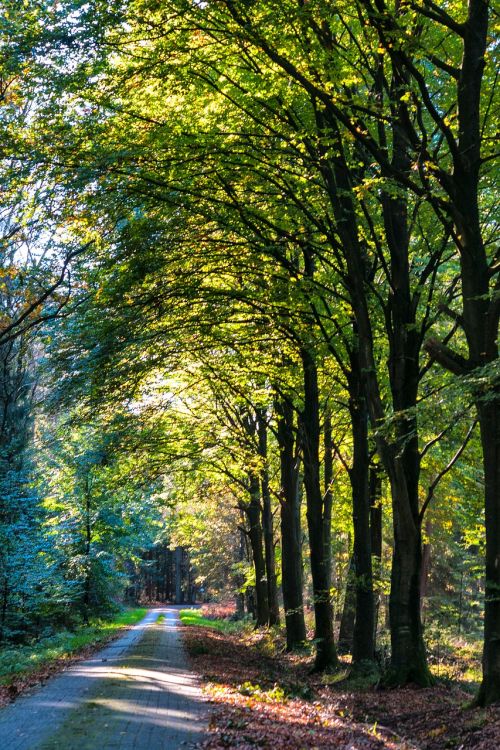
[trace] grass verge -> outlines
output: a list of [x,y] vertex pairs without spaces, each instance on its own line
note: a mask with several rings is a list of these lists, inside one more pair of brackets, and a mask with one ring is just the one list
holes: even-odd
[[[123,611],[109,619],[99,619],[87,626],[83,626],[74,632],[62,631],[52,636],[40,640],[32,644],[0,649],[0,686],[6,686],[25,678],[31,683],[29,676],[38,673],[45,668],[76,655],[95,645],[108,641],[116,635],[125,627],[135,624],[145,616],[147,609],[137,608]],[[20,692],[18,688],[15,693]]]
[[179,612],[180,619],[183,625],[211,628],[223,633],[237,633],[242,631],[246,625],[245,621],[232,621],[227,619],[211,618],[204,616],[203,611],[199,609],[184,609]]

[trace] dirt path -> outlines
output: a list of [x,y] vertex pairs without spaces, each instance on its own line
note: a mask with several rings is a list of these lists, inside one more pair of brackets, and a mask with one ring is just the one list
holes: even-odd
[[35,691],[20,698],[13,704],[0,711],[0,750],[172,750],[191,747],[202,739],[204,728],[204,703],[195,677],[189,669],[177,626],[178,614],[174,607],[150,610],[144,620],[90,659],[76,664]]

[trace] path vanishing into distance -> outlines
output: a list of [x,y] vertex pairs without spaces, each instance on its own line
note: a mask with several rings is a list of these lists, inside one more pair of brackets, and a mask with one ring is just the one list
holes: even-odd
[[73,665],[41,687],[34,689],[0,711],[0,750],[170,750],[193,747],[204,738],[206,708],[196,676],[190,671],[178,628],[179,618],[175,607],[151,609],[143,620],[90,658]]

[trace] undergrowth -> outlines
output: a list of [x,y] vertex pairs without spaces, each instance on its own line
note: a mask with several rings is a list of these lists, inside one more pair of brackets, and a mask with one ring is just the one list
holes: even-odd
[[31,644],[0,649],[0,685],[6,685],[10,683],[13,677],[17,677],[34,672],[51,662],[67,657],[80,651],[86,647],[107,640],[124,627],[135,624],[145,616],[147,609],[139,608],[124,611],[110,619],[97,619],[87,626],[81,626],[75,633],[65,630]]
[[431,672],[440,682],[460,684],[462,688],[470,692],[475,692],[481,680],[481,667],[482,641],[478,638],[467,640],[462,637],[452,635],[445,630],[431,632],[427,637],[428,659]]
[[224,618],[216,618],[206,617],[201,609],[185,609],[178,612],[183,625],[203,627],[211,628],[223,633],[239,633],[248,628],[248,621],[244,620],[232,620]]

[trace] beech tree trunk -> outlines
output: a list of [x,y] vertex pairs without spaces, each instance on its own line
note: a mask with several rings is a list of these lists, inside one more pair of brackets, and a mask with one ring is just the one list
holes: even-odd
[[[418,498],[418,485],[420,462],[413,412],[407,410],[406,417],[402,415],[396,429],[396,442],[385,449],[390,458],[386,463],[393,499],[393,519],[394,541],[389,608],[391,631],[391,666],[387,681],[391,684],[401,685],[413,682],[422,686],[430,685],[433,681],[428,668],[421,620],[420,593],[422,554],[421,525]],[[398,402],[396,398],[395,409]]]
[[380,589],[381,562],[382,554],[382,472],[380,464],[371,464],[369,472],[370,494],[370,523],[372,563],[374,586],[374,640],[375,646],[377,639],[377,630],[381,596]]
[[421,615],[424,622],[425,618],[424,615],[425,611],[424,603],[427,596],[428,584],[431,562],[431,552],[430,539],[432,532],[432,523],[427,519],[425,525],[425,536],[426,538],[422,546],[422,555],[421,578],[420,588],[421,602]]
[[258,410],[257,414],[258,424],[258,438],[259,454],[263,462],[261,473],[262,511],[262,520],[264,539],[266,573],[267,579],[269,614],[269,625],[278,625],[280,621],[277,584],[274,538],[274,528],[269,481],[268,459],[267,452],[267,431],[266,416],[264,410]]
[[355,582],[356,598],[356,611],[353,644],[353,664],[373,660],[375,648],[374,639],[374,610],[370,516],[369,472],[368,425],[368,412],[361,379],[361,369],[357,365],[352,371],[349,385],[350,395],[349,407],[352,425],[353,445],[353,457],[350,478],[352,490],[353,512]]
[[338,645],[338,651],[341,655],[352,653],[353,648],[356,613],[356,572],[354,556],[353,554],[350,559],[347,574],[344,601],[340,623]]
[[431,685],[431,679],[428,670],[420,613],[420,574],[422,557],[420,525],[414,522],[413,518],[407,516],[406,509],[395,506],[392,510],[395,514],[394,525],[396,539],[393,556],[391,578],[391,590],[389,607],[391,631],[391,671],[388,682],[395,684],[405,684],[411,682],[421,685]]
[[498,401],[490,404],[484,403],[478,407],[483,453],[483,461],[485,481],[485,514],[486,536],[484,640],[483,661],[483,677],[477,701],[481,705],[488,705],[500,700],[500,405]]
[[261,519],[260,486],[259,478],[257,474],[252,473],[250,476],[249,494],[250,492],[250,502],[244,508],[248,520],[249,526],[248,534],[251,548],[255,575],[255,596],[256,622],[257,626],[266,626],[269,621],[269,612],[268,595],[265,560],[263,548],[263,533]]
[[[500,301],[498,297],[498,271],[492,276],[483,242],[479,204],[479,187],[481,156],[481,122],[480,99],[487,41],[488,17],[488,3],[483,0],[470,0],[464,34],[464,51],[461,71],[457,87],[459,131],[459,146],[454,161],[455,222],[461,247],[461,274],[463,294],[463,326],[467,340],[469,353],[468,370],[487,365],[498,359],[498,330]],[[488,394],[478,393],[477,405],[482,448],[485,486],[485,516],[486,536],[483,677],[477,701],[483,706],[500,700],[500,389],[491,387]],[[490,276],[493,288],[490,293]]]
[[304,616],[302,554],[299,479],[299,460],[294,432],[294,412],[291,404],[284,400],[276,400],[276,411],[278,415],[277,436],[280,452],[280,511],[282,554],[281,562],[282,568],[282,585],[286,632],[287,650],[292,650],[303,645],[306,640],[306,632]]
[[[391,681],[395,684],[414,682],[424,687],[433,681],[428,668],[421,620],[420,591],[422,555],[419,503],[420,457],[418,438],[417,403],[420,372],[419,364],[423,337],[416,315],[420,290],[412,291],[409,262],[410,252],[410,232],[408,220],[408,197],[406,191],[400,190],[399,194],[385,193],[382,197],[382,209],[386,240],[390,257],[390,276],[391,290],[387,303],[389,351],[388,369],[394,415],[394,438],[385,452],[386,466],[390,479],[393,502],[394,547],[390,602],[391,642]],[[397,174],[406,175],[411,173],[411,158],[404,126],[409,116],[406,103],[402,101],[400,92],[408,87],[407,74],[396,68],[392,70],[391,91],[391,103],[394,119],[391,127],[392,143],[391,165]]]
[[302,416],[304,459],[304,481],[307,503],[307,517],[314,605],[316,650],[315,669],[322,670],[337,664],[337,656],[334,642],[333,621],[330,586],[330,556],[325,553],[325,524],[323,494],[321,489],[319,449],[320,443],[319,396],[317,369],[312,353],[306,349],[301,349],[301,355],[303,366],[304,388],[304,405]]
[[[240,573],[236,579],[236,584],[238,588],[238,591],[235,598],[236,602],[236,615],[238,619],[244,618],[245,610],[244,576]],[[245,531],[240,526],[239,531],[239,539],[238,556],[237,558],[239,563],[243,563],[245,560]]]
[[[397,684],[413,682],[426,686],[431,680],[427,666],[420,619],[420,607],[415,608],[415,599],[419,600],[420,561],[421,557],[418,506],[419,453],[415,410],[418,382],[418,357],[421,340],[415,319],[415,307],[410,288],[408,253],[409,242],[405,198],[385,195],[383,199],[384,222],[390,255],[389,278],[391,293],[386,311],[386,323],[390,347],[388,367],[394,411],[403,416],[395,422],[396,440],[390,444],[379,431],[377,435],[377,447],[391,483],[394,526],[394,563],[391,582],[391,635],[393,662],[391,666],[391,681]],[[352,176],[344,156],[344,146],[337,120],[329,119],[327,124],[319,112],[319,126],[328,126],[336,143],[338,157],[322,166],[348,271],[348,286],[355,317],[359,363],[365,379],[366,396],[372,424],[377,430],[385,419],[385,411],[381,400],[370,315],[366,290],[367,272],[364,252],[357,229],[358,223],[352,192]],[[393,159],[396,168],[407,169],[407,145],[396,125],[393,134]]]
[[[485,123],[481,106],[482,87],[486,60],[490,3],[486,0],[468,0],[467,17],[460,24],[452,22],[444,32],[448,37],[451,31],[457,45],[462,47],[461,62],[452,75],[456,82],[457,128],[452,131],[446,118],[436,111],[432,88],[428,87],[410,58],[396,49],[389,49],[393,71],[402,84],[397,93],[413,90],[410,79],[425,91],[424,104],[433,117],[442,138],[448,145],[449,153],[435,168],[436,178],[448,196],[439,206],[428,196],[448,236],[452,220],[454,226],[453,239],[459,252],[462,300],[462,315],[452,312],[452,317],[464,332],[468,349],[467,358],[446,344],[433,339],[426,341],[426,347],[433,358],[450,371],[465,376],[498,360],[498,332],[500,313],[498,255],[488,258],[483,240],[480,210],[480,187],[482,159],[482,145]],[[476,403],[481,435],[485,489],[486,561],[483,679],[477,701],[484,706],[500,699],[500,443],[499,431],[500,391],[492,382],[487,392],[476,393]],[[414,123],[408,118],[399,121],[399,127],[406,132],[406,142],[400,152],[410,154],[408,146],[414,139]],[[418,125],[423,129],[413,155],[419,154],[429,135],[422,119]],[[381,41],[386,39],[386,30],[379,17],[376,22]],[[420,529],[413,528],[408,547],[415,547]],[[419,553],[414,549],[413,560],[413,564],[418,564]],[[402,524],[411,529],[412,519],[405,519]],[[407,175],[399,172],[398,179]]]
[[[500,299],[498,295],[498,270],[493,259],[488,259],[483,239],[479,200],[482,154],[481,92],[488,39],[488,21],[489,3],[484,0],[469,0],[467,18],[460,28],[460,41],[463,45],[463,54],[457,82],[458,124],[458,141],[453,151],[453,169],[444,183],[450,199],[450,215],[455,225],[454,239],[460,253],[462,294],[462,314],[459,320],[466,337],[468,349],[468,359],[434,339],[425,343],[430,354],[447,369],[459,375],[467,375],[498,360],[498,332],[500,313]],[[485,487],[484,499],[486,536],[483,677],[477,700],[480,705],[487,705],[500,700],[500,389],[492,383],[487,392],[481,391],[475,396],[480,429]]]
[[331,530],[333,495],[333,446],[331,416],[327,410],[324,420],[324,484],[323,511],[323,537],[324,552],[328,574],[328,587],[331,592],[332,586],[332,547]]

